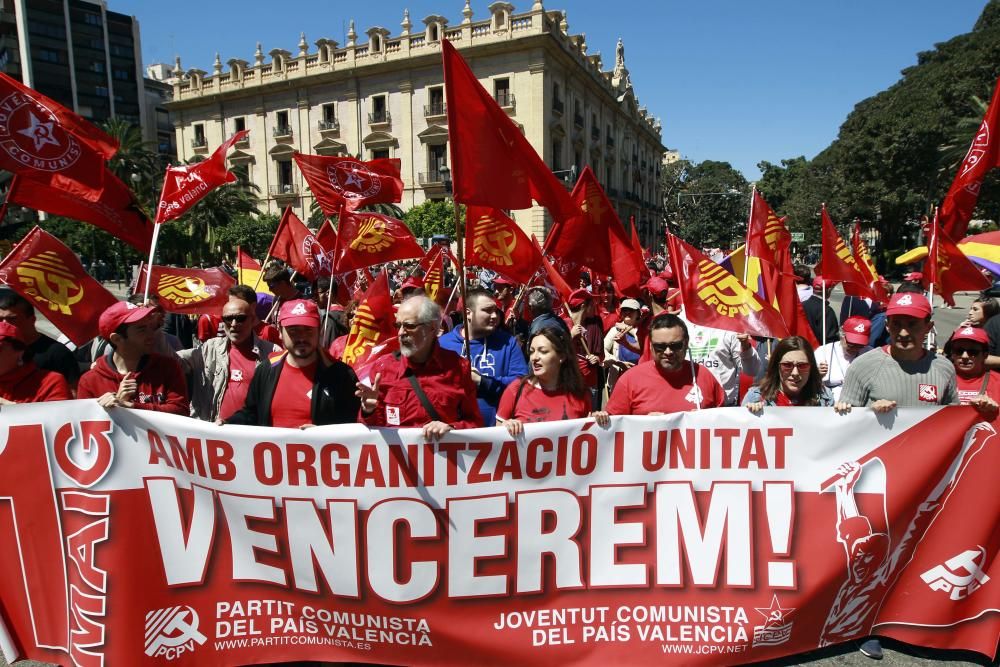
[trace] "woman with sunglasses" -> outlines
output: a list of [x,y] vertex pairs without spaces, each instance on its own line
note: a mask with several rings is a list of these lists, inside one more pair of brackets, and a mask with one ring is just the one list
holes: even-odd
[[989,337],[983,329],[972,326],[963,326],[956,330],[944,346],[945,354],[955,367],[957,384],[957,394],[962,405],[986,405],[988,411],[992,410],[995,418],[997,406],[1000,402],[1000,374],[986,368],[986,359],[989,352]]
[[765,374],[757,385],[749,389],[742,404],[753,413],[760,414],[765,406],[831,406],[835,403],[832,394],[824,384],[811,347],[803,337],[793,336],[779,341],[772,351]]
[[553,327],[544,327],[532,337],[529,344],[529,375],[510,383],[504,391],[497,409],[497,424],[502,423],[511,435],[515,437],[523,433],[523,423],[564,420],[593,416],[601,427],[608,425],[609,419],[608,412],[590,412],[590,394],[586,387],[572,348],[572,344],[564,329]]

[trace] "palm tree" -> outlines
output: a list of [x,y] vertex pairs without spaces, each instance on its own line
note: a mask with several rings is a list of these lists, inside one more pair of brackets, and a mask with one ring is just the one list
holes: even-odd
[[947,142],[938,148],[939,154],[939,175],[944,176],[950,175],[955,173],[968,152],[971,143],[979,129],[988,109],[988,102],[977,96],[972,96],[971,100],[972,114],[959,118],[948,134]]

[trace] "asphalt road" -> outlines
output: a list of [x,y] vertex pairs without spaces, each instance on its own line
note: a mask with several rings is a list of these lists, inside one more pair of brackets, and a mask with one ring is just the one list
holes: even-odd
[[[799,665],[872,667],[875,663],[890,666],[898,665],[910,667],[922,665],[1000,665],[998,661],[993,661],[973,653],[933,651],[885,640],[883,644],[885,651],[885,656],[881,663],[877,663],[859,653],[853,645],[846,644],[806,654],[797,655],[780,661],[773,661],[767,664],[784,666]],[[957,307],[953,309],[946,308],[939,298],[935,298],[934,318],[940,346],[964,319],[975,296],[973,293],[955,295]],[[838,290],[831,297],[831,306],[839,314],[843,294]],[[19,667],[46,667],[48,663],[29,661],[20,661],[15,664]],[[54,330],[48,322],[39,318],[39,328],[51,334]],[[0,655],[0,667],[5,667],[9,664]]]

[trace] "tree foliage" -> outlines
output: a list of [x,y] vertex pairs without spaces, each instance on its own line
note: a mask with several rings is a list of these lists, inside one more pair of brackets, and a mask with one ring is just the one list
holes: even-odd
[[[886,90],[857,104],[840,128],[837,138],[811,161],[799,157],[781,161],[780,165],[761,163],[760,191],[780,214],[787,215],[791,230],[805,232],[807,243],[818,240],[820,203],[826,202],[833,221],[845,227],[858,217],[864,226],[878,228],[882,238],[875,251],[883,269],[891,258],[916,244],[920,218],[942,201],[955,175],[955,164],[965,155],[982,118],[983,100],[990,98],[1000,70],[1000,0],[990,0],[972,32],[954,38],[917,55],[917,64],[902,71],[902,79]],[[983,185],[976,218],[1000,219],[1000,179],[993,173]]]
[[428,200],[413,207],[404,213],[402,219],[407,225],[417,238],[428,238],[435,235],[446,235],[450,237],[455,237],[454,210],[454,205],[451,200],[440,200],[436,201]]
[[726,162],[706,161],[695,164],[683,160],[672,164],[661,172],[667,216],[672,223],[672,229],[687,241],[698,247],[732,248],[741,244],[746,231],[746,221],[748,216],[750,187],[743,175]]

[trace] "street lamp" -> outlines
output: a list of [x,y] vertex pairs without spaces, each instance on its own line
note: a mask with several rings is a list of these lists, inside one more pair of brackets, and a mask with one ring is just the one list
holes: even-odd
[[438,171],[446,194],[452,194],[452,182],[450,168],[446,164],[439,167]]

